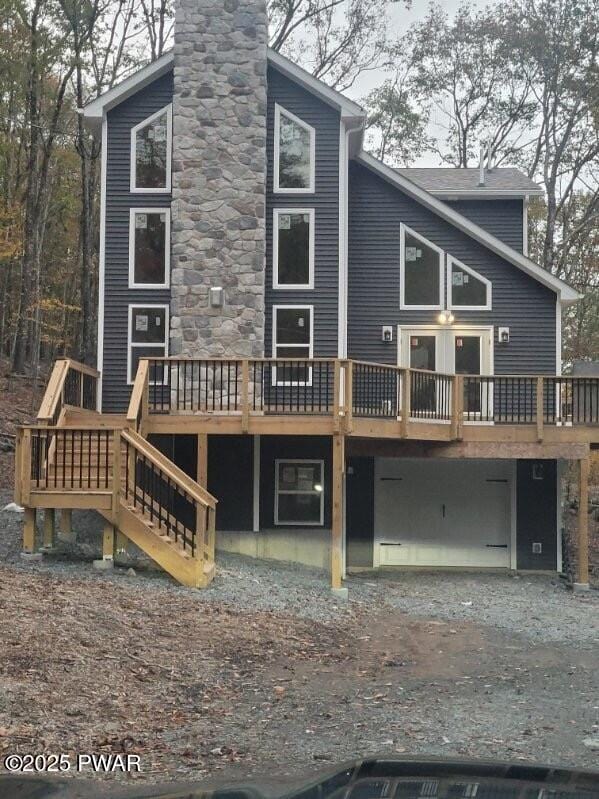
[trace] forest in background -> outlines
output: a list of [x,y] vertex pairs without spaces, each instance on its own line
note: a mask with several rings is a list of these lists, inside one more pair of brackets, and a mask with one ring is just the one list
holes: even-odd
[[[272,45],[327,83],[361,101],[368,111],[366,148],[392,165],[410,166],[427,153],[441,166],[478,166],[481,145],[493,165],[516,165],[545,188],[545,200],[533,202],[529,217],[530,256],[581,291],[586,297],[567,311],[564,327],[564,360],[599,359],[599,0],[502,0],[481,10],[466,1],[450,17],[440,4],[431,4],[425,18],[397,34],[389,23],[388,13],[399,0],[268,0]],[[100,140],[84,127],[77,109],[171,47],[173,0],[0,0],[0,357],[14,373],[36,375],[48,363],[63,353],[95,364],[96,341],[99,226]],[[363,98],[356,94],[361,76],[374,69],[383,76],[376,89]]]

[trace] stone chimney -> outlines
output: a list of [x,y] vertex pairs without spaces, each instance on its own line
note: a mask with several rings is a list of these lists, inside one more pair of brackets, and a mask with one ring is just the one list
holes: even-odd
[[171,269],[171,329],[170,354],[200,357],[261,357],[264,353],[265,194],[266,170],[266,75],[268,30],[265,0],[177,0],[174,54],[172,248]]

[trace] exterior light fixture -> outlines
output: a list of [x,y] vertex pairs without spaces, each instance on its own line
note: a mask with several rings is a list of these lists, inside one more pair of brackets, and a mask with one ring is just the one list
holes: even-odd
[[321,484],[315,484],[314,486],[314,490],[317,492],[321,493],[323,490],[323,488]]
[[453,314],[449,311],[443,311],[438,315],[437,320],[439,324],[453,324],[455,318]]

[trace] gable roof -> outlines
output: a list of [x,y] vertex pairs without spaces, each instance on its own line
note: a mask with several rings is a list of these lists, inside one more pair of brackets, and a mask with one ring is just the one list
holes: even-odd
[[371,171],[375,172],[392,185],[400,189],[406,194],[429,209],[442,218],[506,260],[519,268],[555,293],[563,304],[570,304],[580,299],[581,295],[566,283],[471,221],[397,170],[387,166],[365,152],[361,152],[355,160]]
[[[174,68],[174,53],[171,49],[155,61],[138,70],[123,81],[87,104],[79,111],[92,127],[100,125],[105,113]],[[276,51],[268,47],[267,54],[268,63],[285,75],[340,112],[343,119],[361,121],[365,118],[366,113],[362,107],[327,85]]]
[[543,194],[543,189],[517,168],[507,167],[495,167],[484,171],[484,185],[480,185],[480,168],[452,168],[396,168],[397,172],[436,196],[456,198],[465,197],[487,198],[508,197],[520,197]]
[[[442,201],[436,195],[444,195],[448,192],[427,189],[421,184],[426,180],[432,180],[432,174],[427,179],[422,173],[435,172],[435,180],[440,180],[440,174],[464,172],[475,172],[478,180],[478,170],[436,169],[432,170],[392,169],[360,149],[355,157],[357,161],[441,217],[555,292],[562,304],[571,304],[582,298],[580,294],[570,286],[474,223]],[[91,126],[100,126],[106,112],[171,70],[174,65],[174,54],[172,50],[138,71],[79,110]],[[354,132],[360,134],[366,114],[361,107],[307,72],[285,57],[269,48],[267,52],[268,62],[278,70],[339,111],[350,129],[352,125],[357,128]],[[471,181],[471,175],[464,175],[460,180]],[[493,170],[497,172],[511,171],[520,174],[517,170]]]

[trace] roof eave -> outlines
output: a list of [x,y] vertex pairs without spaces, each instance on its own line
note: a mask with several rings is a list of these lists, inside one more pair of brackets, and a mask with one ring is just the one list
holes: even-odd
[[529,197],[536,196],[544,196],[544,191],[542,188],[530,189],[508,189],[504,190],[488,189],[481,188],[477,189],[458,190],[448,189],[425,189],[434,196],[442,200],[474,199],[479,200],[518,199],[524,200]]
[[357,162],[377,173],[384,179],[427,207],[441,217],[494,252],[510,262],[551,290],[554,291],[563,305],[568,305],[578,301],[582,297],[579,293],[563,281],[555,277],[538,265],[456,211],[420,186],[363,151],[356,158]]

